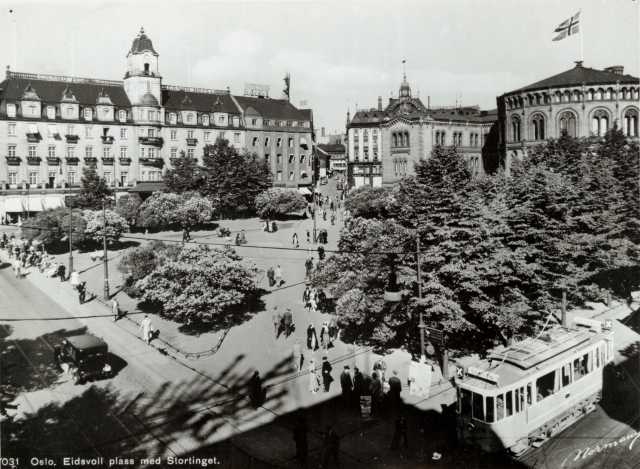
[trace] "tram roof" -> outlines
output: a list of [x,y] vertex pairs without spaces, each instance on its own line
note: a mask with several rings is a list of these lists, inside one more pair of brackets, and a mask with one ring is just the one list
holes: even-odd
[[577,349],[597,340],[602,335],[586,329],[569,329],[558,326],[535,338],[529,338],[506,347],[502,346],[494,349],[490,352],[487,359],[479,360],[469,364],[474,368],[490,377],[494,375],[497,379],[497,383],[490,380],[467,374],[463,381],[466,384],[483,389],[493,389],[500,387],[507,386],[539,371],[562,361]]

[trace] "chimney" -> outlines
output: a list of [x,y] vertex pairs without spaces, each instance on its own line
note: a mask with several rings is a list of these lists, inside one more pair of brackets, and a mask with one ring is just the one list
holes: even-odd
[[615,66],[610,66],[605,68],[604,70],[608,72],[613,73],[619,75],[623,75],[624,67],[625,66],[619,65],[613,65]]
[[430,109],[430,96],[428,96],[427,99],[427,109],[431,110]]
[[378,98],[378,111],[382,111],[382,98],[380,95]]
[[325,137],[325,127],[321,127],[321,137]]

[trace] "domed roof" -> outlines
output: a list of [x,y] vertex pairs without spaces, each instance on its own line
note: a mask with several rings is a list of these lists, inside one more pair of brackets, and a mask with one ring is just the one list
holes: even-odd
[[143,52],[148,51],[152,53],[156,56],[160,55],[154,50],[152,42],[149,38],[144,32],[144,28],[141,28],[139,35],[134,39],[129,54],[138,54]]
[[140,105],[147,106],[159,106],[159,104],[155,96],[149,92],[146,92],[142,97],[140,101]]
[[411,91],[409,83],[408,84],[406,77],[406,73],[403,77],[403,80],[400,86],[399,95],[402,98],[407,98],[411,97]]

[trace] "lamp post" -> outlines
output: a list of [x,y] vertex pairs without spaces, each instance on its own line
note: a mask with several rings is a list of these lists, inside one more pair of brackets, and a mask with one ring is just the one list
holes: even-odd
[[[418,298],[422,299],[421,269],[420,254],[420,236],[417,232],[416,238],[416,242],[417,250],[416,248],[417,260],[417,271],[418,293]],[[426,356],[425,351],[425,330],[426,326],[424,322],[424,318],[423,313],[421,308],[420,313],[420,319],[419,326],[420,332],[421,352],[421,356]]]
[[69,191],[69,237],[68,235],[69,243],[69,277],[73,269],[73,257],[72,236],[72,226],[73,228],[72,219],[72,212],[71,193],[71,189],[70,174],[67,167],[67,183]]
[[102,201],[103,221],[103,254],[104,276],[104,300],[108,301],[110,297],[109,290],[108,260],[107,240],[106,223],[106,206],[104,197]]

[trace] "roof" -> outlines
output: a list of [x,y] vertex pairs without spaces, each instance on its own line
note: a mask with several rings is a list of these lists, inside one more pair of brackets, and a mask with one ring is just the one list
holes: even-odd
[[128,54],[138,54],[147,51],[153,52],[153,55],[158,56],[159,54],[154,50],[152,42],[149,38],[144,32],[144,28],[141,28],[139,35],[134,39],[130,50]]
[[599,70],[583,66],[581,62],[576,62],[576,67],[526,86],[504,94],[507,94],[544,89],[556,87],[561,87],[583,85],[615,84],[616,82],[634,84],[640,84],[640,79],[631,75],[615,73],[611,71]]
[[88,349],[101,347],[105,347],[108,345],[103,340],[91,334],[81,334],[83,335],[71,336],[65,338],[70,344],[79,349]]
[[235,98],[243,110],[249,107],[251,107],[264,118],[304,121],[312,121],[311,109],[299,109],[294,106],[286,99],[277,99],[253,97],[241,96],[235,96]]
[[129,189],[129,192],[151,192],[162,191],[166,190],[166,186],[164,182],[158,181],[142,181],[137,183],[135,187]]
[[150,106],[159,106],[159,104],[157,100],[154,95],[148,92],[142,96],[140,103],[141,105]]
[[236,114],[240,113],[230,94],[226,93],[212,93],[188,91],[171,87],[171,89],[162,88],[162,101],[165,108],[178,110],[185,109],[193,110],[201,112],[218,112]]
[[346,151],[345,146],[342,144],[318,144],[317,147],[327,153],[345,153]]
[[101,93],[107,94],[115,106],[124,107],[132,106],[121,82],[114,82],[86,79],[80,79],[76,82],[48,79],[35,79],[36,75],[13,73],[0,84],[0,100],[5,99],[11,101],[17,101],[21,99],[28,88],[30,86],[43,103],[61,103],[65,90],[76,98],[77,102],[83,105],[95,105]]

